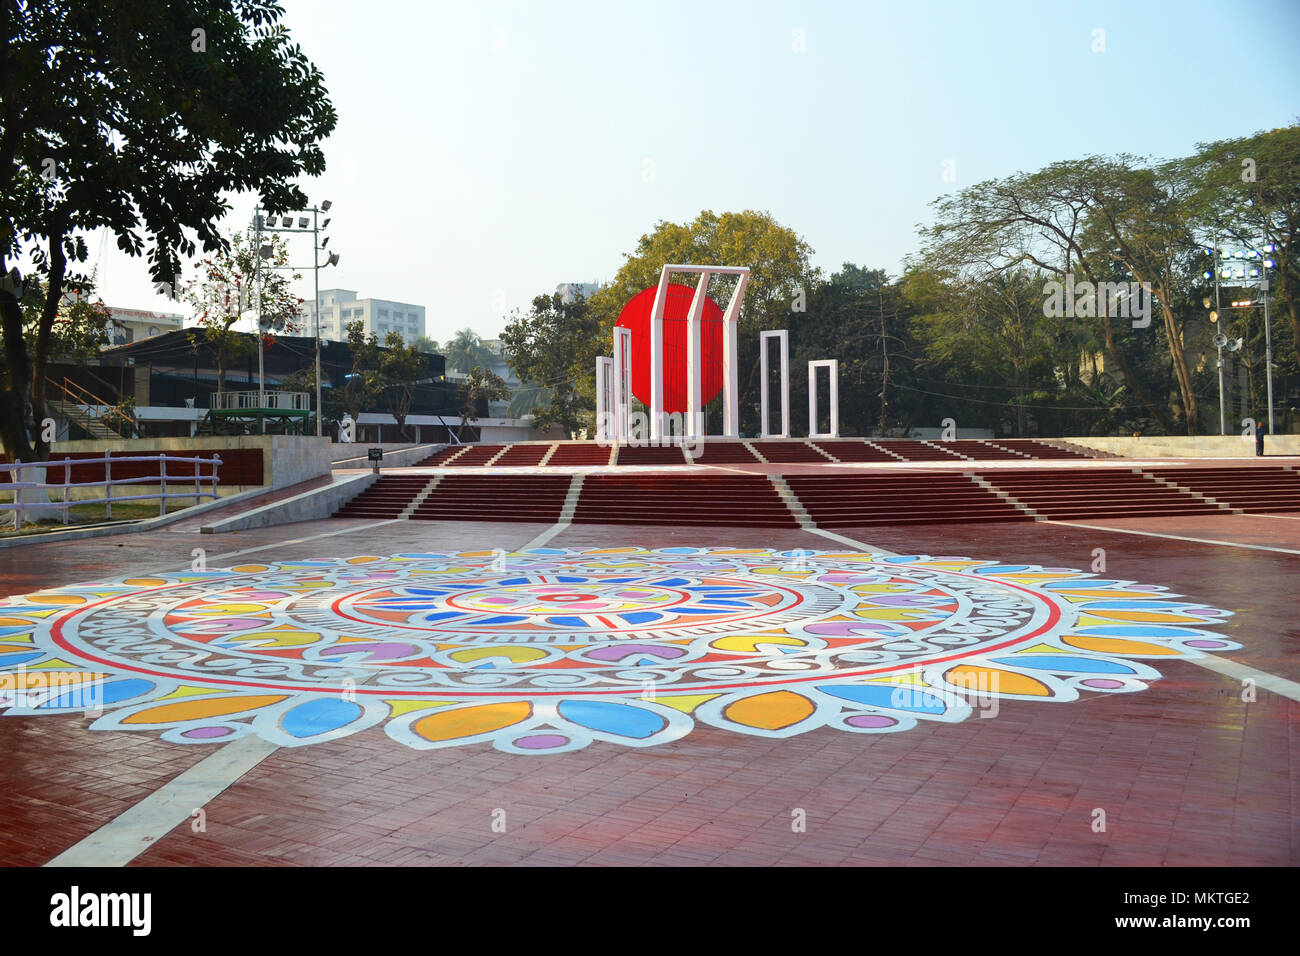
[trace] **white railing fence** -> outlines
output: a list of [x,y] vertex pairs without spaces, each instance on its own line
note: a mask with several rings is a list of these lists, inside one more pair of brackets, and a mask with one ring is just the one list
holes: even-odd
[[[209,458],[175,456],[163,454],[142,456],[113,455],[106,451],[103,457],[53,460],[43,462],[0,464],[0,477],[13,479],[0,482],[0,493],[12,492],[13,502],[0,502],[0,511],[14,511],[14,529],[22,528],[24,513],[40,514],[58,510],[62,512],[62,524],[67,524],[74,490],[90,488],[105,488],[106,517],[111,520],[113,501],[159,500],[160,515],[167,514],[167,500],[193,497],[196,506],[204,498],[218,499],[220,455]],[[112,478],[112,465],[150,461],[158,466],[157,473],[131,478]],[[104,481],[71,483],[71,470],[79,465],[104,465]],[[160,485],[160,491],[142,494],[114,495],[114,488],[141,484]],[[168,462],[193,465],[193,474],[167,474]],[[23,481],[23,472],[36,473],[44,480],[61,471],[63,481]],[[41,489],[40,501],[24,500],[23,491]],[[48,500],[50,491],[62,491],[59,500]],[[168,491],[169,479],[173,488],[186,488],[182,491]],[[82,499],[79,503],[93,503],[101,499]],[[204,474],[204,466],[211,466],[211,474]]]
[[261,409],[279,409],[297,411],[311,411],[311,393],[274,390],[254,391],[221,392],[211,396],[210,408],[218,410]]

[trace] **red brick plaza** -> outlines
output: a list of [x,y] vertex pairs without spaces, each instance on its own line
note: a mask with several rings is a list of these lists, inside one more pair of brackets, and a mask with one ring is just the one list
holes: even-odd
[[[869,442],[817,450],[794,441],[748,459],[719,442],[699,464],[633,458],[560,464],[578,451],[482,448],[386,473],[335,517],[218,535],[200,533],[210,515],[148,532],[0,548],[6,606],[0,641],[13,706],[1,721],[0,860],[11,865],[414,865],[441,864],[1290,866],[1300,861],[1300,632],[1292,601],[1300,558],[1300,459],[1165,461],[965,453],[926,461],[921,446],[879,462]],[[99,709],[37,693],[54,673],[96,683]]]

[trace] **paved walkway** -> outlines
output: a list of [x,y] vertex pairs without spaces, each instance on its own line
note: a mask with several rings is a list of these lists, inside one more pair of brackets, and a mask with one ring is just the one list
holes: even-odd
[[[1289,599],[1300,560],[1300,520],[1227,515],[1207,518],[1107,522],[1105,528],[1058,524],[839,529],[840,540],[806,531],[762,532],[711,528],[323,521],[216,537],[185,529],[0,551],[0,574],[7,594],[130,577],[138,583],[190,569],[198,547],[209,569],[404,553],[545,549],[686,548],[853,552],[843,537],[883,554],[951,556],[1088,571],[1103,548],[1106,578],[1161,585],[1199,605],[1233,612],[1208,628],[1241,648],[1210,655],[1257,676],[1253,702],[1243,702],[1243,680],[1179,656],[1140,659],[1160,675],[1133,693],[1080,693],[1073,701],[1007,696],[989,720],[974,712],[958,722],[920,719],[902,732],[850,733],[829,724],[783,737],[736,731],[721,714],[711,724],[699,705],[689,733],[641,748],[597,738],[583,748],[540,756],[503,752],[490,742],[418,750],[382,724],[306,746],[265,746],[253,734],[218,744],[172,744],[156,729],[93,729],[81,712],[0,718],[0,739],[7,757],[0,770],[0,859],[14,865],[96,860],[109,863],[322,865],[558,863],[1284,865],[1300,863],[1300,708],[1286,682],[1300,681],[1300,633]],[[755,724],[790,700],[770,696]],[[584,583],[573,583],[575,604],[592,598]],[[380,603],[348,613],[397,613]],[[936,582],[931,605],[949,592]]]

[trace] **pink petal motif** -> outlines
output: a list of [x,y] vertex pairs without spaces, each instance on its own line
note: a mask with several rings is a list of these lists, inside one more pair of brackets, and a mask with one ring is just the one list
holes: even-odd
[[860,621],[827,621],[808,625],[803,628],[807,633],[833,637],[847,637],[874,632],[897,633],[899,629],[894,625],[874,622]]

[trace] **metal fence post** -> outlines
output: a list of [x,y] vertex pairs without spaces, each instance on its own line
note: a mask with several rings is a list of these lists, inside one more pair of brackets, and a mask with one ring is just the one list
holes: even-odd
[[[17,486],[14,490],[15,512],[15,516],[14,531],[21,530],[23,522],[22,513],[22,488]],[[22,480],[22,463],[21,459],[16,459],[13,473],[15,476],[15,484],[21,486]]]
[[160,516],[166,515],[166,494],[167,496],[166,481],[167,477],[166,470],[166,461],[168,456],[164,453],[159,455],[161,485],[160,498]]
[[70,457],[65,456],[64,462],[65,476],[63,494],[63,511],[62,524],[67,525],[69,521],[70,476]]
[[214,452],[213,463],[212,486],[212,496],[216,501],[219,497],[218,491],[219,479],[219,469],[221,462],[220,455]]
[[197,457],[193,461],[194,467],[195,503],[196,508],[200,504],[201,500],[200,491],[200,481],[201,459]]
[[106,450],[104,459],[106,506],[106,520],[112,520],[112,486],[111,463],[111,450]]

